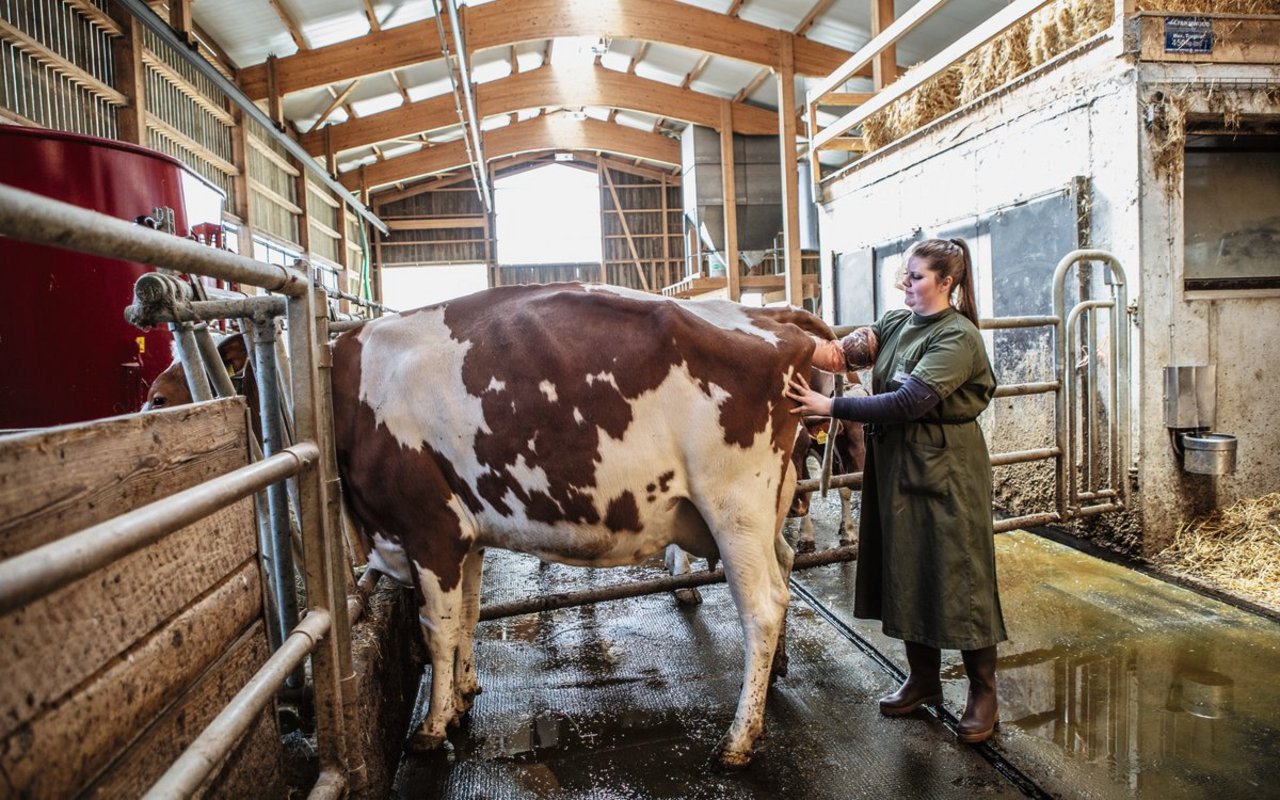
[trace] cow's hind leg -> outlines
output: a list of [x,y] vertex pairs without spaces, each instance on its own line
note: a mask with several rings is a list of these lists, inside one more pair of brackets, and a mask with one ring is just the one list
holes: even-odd
[[[691,560],[688,553],[675,544],[669,544],[666,549],[664,555],[664,561],[667,571],[673,576],[685,575],[691,573]],[[704,601],[697,587],[685,587],[687,588],[676,589],[673,593],[678,604],[686,607],[699,605]]]
[[462,581],[462,619],[459,628],[457,654],[455,665],[455,704],[460,715],[470,710],[474,696],[481,692],[476,673],[474,659],[474,635],[479,616],[484,549],[479,547],[468,554],[463,564]]
[[744,636],[744,676],[735,719],[720,746],[720,762],[728,768],[744,767],[750,761],[753,744],[763,730],[765,702],[772,662],[783,624],[789,597],[788,585],[782,574],[778,543],[783,509],[760,508],[759,498],[726,497],[709,513],[704,512],[719,546],[729,587],[737,608]]
[[857,527],[854,522],[851,510],[852,498],[852,489],[845,487],[840,487],[839,494],[841,513],[841,520],[838,535],[838,543],[842,546],[853,544],[856,540]]
[[459,719],[461,712],[457,704],[456,672],[463,619],[462,580],[456,580],[448,590],[442,589],[440,579],[430,570],[418,567],[419,586],[425,598],[420,610],[419,615],[431,665],[431,684],[428,711],[423,723],[410,739],[409,746],[411,750],[431,750],[439,747],[446,737],[447,727]]

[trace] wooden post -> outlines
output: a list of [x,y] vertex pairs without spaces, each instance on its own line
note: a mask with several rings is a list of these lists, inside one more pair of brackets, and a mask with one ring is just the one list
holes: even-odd
[[[895,80],[899,75],[896,57],[896,45],[890,45],[874,57],[872,65],[874,87],[877,91]],[[891,24],[895,19],[894,6],[894,0],[871,0],[871,33],[873,38]]]
[[786,302],[798,308],[803,305],[801,256],[799,242],[799,213],[798,166],[796,144],[796,130],[793,39],[787,32],[779,32],[780,64],[777,72],[778,92],[778,110],[781,180],[783,191],[783,241]]
[[277,77],[277,58],[274,54],[268,56],[266,63],[268,94],[268,116],[279,130],[284,130],[283,115]]
[[667,180],[665,173],[661,178],[661,202],[662,224],[661,228],[662,234],[663,270],[663,287],[672,285],[671,274],[671,264],[670,243]]
[[114,87],[128,99],[128,105],[119,109],[118,114],[119,136],[122,141],[147,146],[146,115],[146,95],[145,66],[142,59],[144,48],[142,28],[122,6],[112,3],[110,7],[112,19],[120,25],[123,35],[114,43],[113,52],[116,77]]
[[[232,131],[232,159],[240,174],[233,177],[234,197],[233,211],[240,220],[240,225],[237,233],[239,254],[253,258],[253,242],[252,193],[250,186],[250,181],[247,137],[250,135],[243,110],[237,106],[232,109],[234,124]],[[245,287],[250,291],[261,293],[261,290],[251,287]]]
[[195,48],[197,44],[194,34],[194,25],[191,12],[191,0],[168,0],[169,12],[169,25],[190,47]]
[[737,303],[741,296],[741,280],[737,237],[735,162],[733,148],[733,121],[732,102],[722,98],[721,103],[720,148],[721,152],[722,194],[724,201],[724,243],[723,254],[725,259],[728,299]]

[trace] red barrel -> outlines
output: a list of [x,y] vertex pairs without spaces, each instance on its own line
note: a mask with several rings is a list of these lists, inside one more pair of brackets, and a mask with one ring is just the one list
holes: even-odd
[[[148,384],[171,360],[170,336],[163,328],[144,332],[123,321],[123,310],[131,302],[134,280],[152,269],[146,265],[28,244],[0,236],[0,273],[12,293],[0,320],[0,429],[33,428],[81,421],[137,411],[144,399]],[[129,221],[152,215],[154,207],[168,207],[174,214],[177,236],[221,227],[223,194],[170,156],[122,142],[41,129],[0,125],[0,182]]]

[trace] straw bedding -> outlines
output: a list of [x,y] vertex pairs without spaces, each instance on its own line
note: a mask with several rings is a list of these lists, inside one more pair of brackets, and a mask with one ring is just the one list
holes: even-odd
[[1280,493],[1273,493],[1254,499],[1243,500],[1203,520],[1182,525],[1172,544],[1153,559],[1156,564],[1173,574],[1216,585],[1229,592],[1280,610]]

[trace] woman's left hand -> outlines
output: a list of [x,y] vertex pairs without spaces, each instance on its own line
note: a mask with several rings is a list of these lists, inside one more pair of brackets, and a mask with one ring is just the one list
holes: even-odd
[[786,388],[785,395],[799,405],[789,413],[796,414],[804,414],[822,416],[830,416],[832,408],[832,399],[811,389],[802,375],[796,374]]

